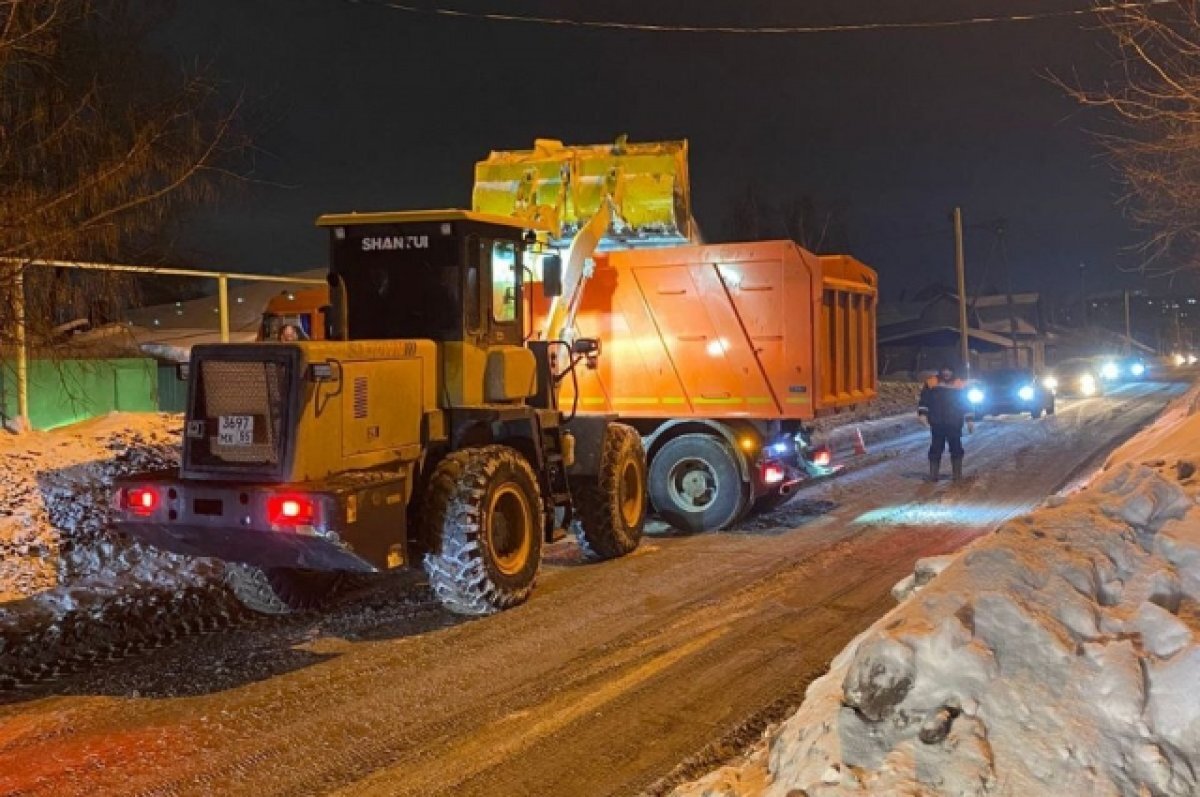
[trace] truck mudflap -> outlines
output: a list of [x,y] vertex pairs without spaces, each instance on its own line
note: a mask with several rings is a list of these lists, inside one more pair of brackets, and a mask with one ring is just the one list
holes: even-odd
[[116,485],[117,527],[120,532],[153,547],[188,556],[209,557],[266,568],[296,568],[313,570],[363,572],[390,569],[409,564],[406,523],[407,499],[405,476],[392,472],[344,473],[323,482],[252,485],[181,480],[174,471],[138,475],[119,480]]

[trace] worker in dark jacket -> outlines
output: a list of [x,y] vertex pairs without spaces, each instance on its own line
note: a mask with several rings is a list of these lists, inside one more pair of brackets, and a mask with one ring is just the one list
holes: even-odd
[[948,366],[940,369],[939,373],[927,381],[921,391],[918,410],[919,418],[930,428],[932,438],[929,453],[929,481],[937,481],[944,449],[949,446],[954,480],[961,480],[964,451],[961,441],[964,423],[969,433],[974,432],[974,417],[967,398],[965,381],[956,378],[954,369]]

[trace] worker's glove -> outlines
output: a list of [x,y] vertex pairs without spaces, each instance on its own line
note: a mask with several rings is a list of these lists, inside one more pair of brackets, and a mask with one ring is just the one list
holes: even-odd
[[926,415],[920,414],[918,417],[919,422],[923,425],[927,427],[930,425],[929,419]]
[[974,434],[975,429],[975,425],[973,421],[967,421],[967,430],[968,434]]

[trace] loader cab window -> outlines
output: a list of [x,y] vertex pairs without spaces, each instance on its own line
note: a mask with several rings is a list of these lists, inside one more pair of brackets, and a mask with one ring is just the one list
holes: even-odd
[[464,323],[464,277],[462,241],[438,223],[414,224],[352,226],[341,238],[334,234],[331,268],[344,281],[349,312],[347,321],[350,340],[430,339],[440,341],[462,340]]
[[478,335],[483,333],[483,320],[482,316],[483,298],[480,275],[485,255],[484,244],[475,236],[470,236],[466,243],[466,266],[464,274],[464,318],[466,333]]
[[494,241],[492,248],[492,319],[499,324],[511,324],[517,319],[518,266],[515,243],[511,241]]

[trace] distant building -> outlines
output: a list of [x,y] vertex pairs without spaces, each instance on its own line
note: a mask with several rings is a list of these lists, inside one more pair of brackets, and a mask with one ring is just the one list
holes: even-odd
[[[1036,292],[1010,295],[1005,294],[974,297],[968,303],[968,345],[972,368],[985,370],[1003,367],[1029,367],[1040,369],[1045,363],[1046,328],[1040,296]],[[898,318],[896,312],[879,314],[889,322],[881,322],[878,329],[879,360],[882,374],[915,374],[934,369],[947,362],[957,363],[960,358],[959,305],[957,294],[942,292],[918,306],[906,306],[912,317]]]

